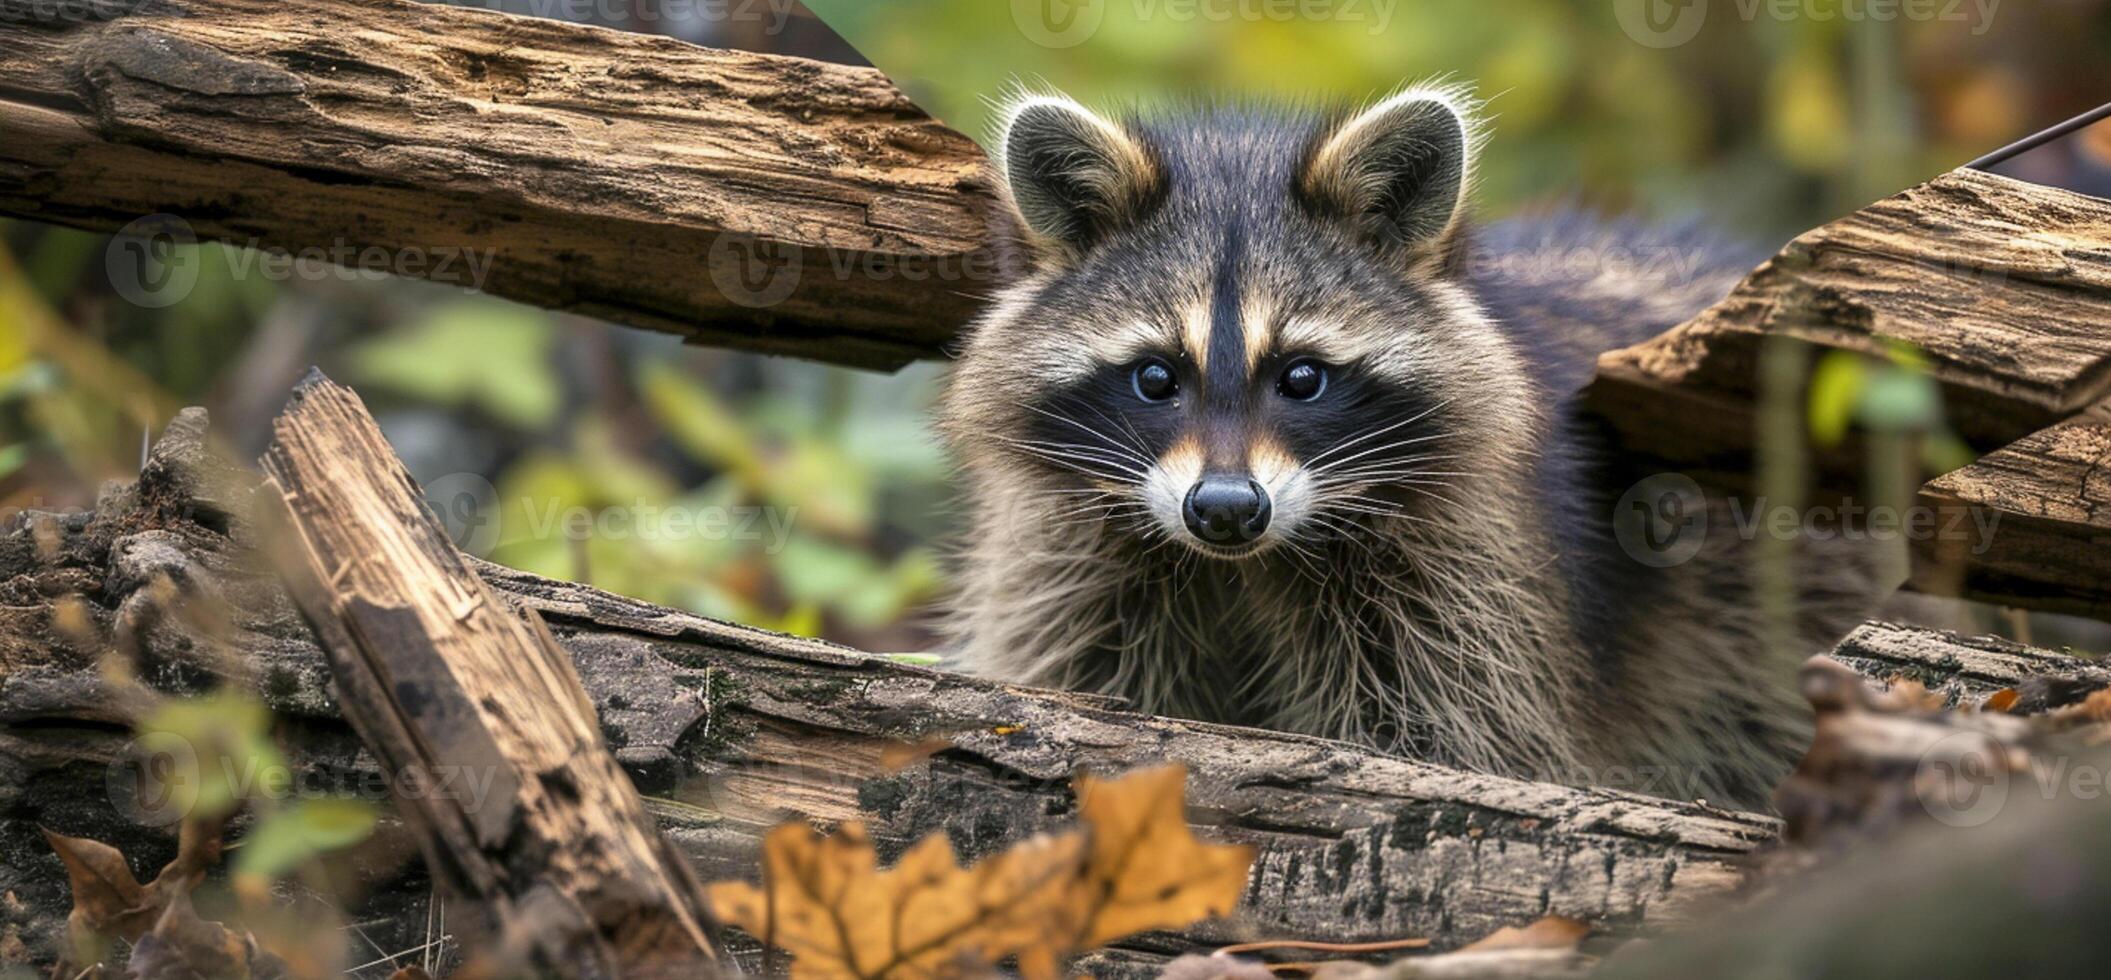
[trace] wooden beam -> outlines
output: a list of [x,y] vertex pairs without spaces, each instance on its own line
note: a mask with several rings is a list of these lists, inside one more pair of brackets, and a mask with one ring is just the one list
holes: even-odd
[[276,556],[288,588],[327,656],[339,706],[386,773],[397,810],[416,831],[431,876],[483,914],[471,944],[496,974],[663,978],[715,975],[719,958],[704,894],[686,861],[657,831],[638,794],[605,745],[595,710],[567,654],[533,611],[519,611],[482,581],[454,546],[355,394],[313,374],[275,425],[263,495],[267,527],[285,532]]
[[[1791,337],[1819,351],[1836,349],[1882,355],[1890,344],[1907,345],[1924,355],[1943,392],[1950,425],[1981,449],[1996,448],[2048,426],[2111,394],[2111,202],[1967,169],[1949,173],[1796,238],[1718,303],[1654,340],[1601,356],[1586,399],[1594,411],[1612,424],[1627,451],[1689,467],[1727,473],[1750,473],[1759,351],[1769,337]],[[1820,461],[1838,479],[1852,481],[1862,470],[1855,456]]]
[[2100,405],[2082,415],[2030,435],[1925,484],[1919,501],[1938,515],[1937,526],[1949,532],[1915,539],[1914,587],[1925,592],[1956,595],[2009,605],[2111,619],[2111,405]]
[[990,194],[976,144],[927,116],[874,69],[698,47],[668,38],[405,0],[155,0],[138,3],[30,5],[13,12],[0,49],[0,214],[94,229],[184,234],[469,286],[515,300],[733,347],[885,369],[937,354],[974,312],[997,271],[984,227]]

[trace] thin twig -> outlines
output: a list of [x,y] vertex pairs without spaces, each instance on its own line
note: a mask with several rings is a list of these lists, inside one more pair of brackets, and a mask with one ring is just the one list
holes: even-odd
[[1410,938],[1396,940],[1346,944],[1311,941],[1285,940],[1272,940],[1229,945],[1215,950],[1213,955],[1223,955],[1287,949],[1353,954],[1424,948],[1432,941],[1427,938]]

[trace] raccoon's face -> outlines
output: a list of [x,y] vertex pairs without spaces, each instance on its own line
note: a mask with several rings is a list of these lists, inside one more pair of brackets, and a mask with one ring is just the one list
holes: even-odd
[[1444,269],[1455,238],[1476,135],[1459,92],[1413,89],[1351,118],[1219,115],[1179,124],[1111,123],[1060,97],[1026,97],[1008,111],[1000,172],[1036,268],[979,323],[947,391],[947,427],[980,479],[1030,483],[1006,519],[1065,527],[1091,521],[1229,560],[1360,533],[1374,520],[1436,520],[1435,506],[1472,474],[1515,464],[1532,422],[1516,357]]

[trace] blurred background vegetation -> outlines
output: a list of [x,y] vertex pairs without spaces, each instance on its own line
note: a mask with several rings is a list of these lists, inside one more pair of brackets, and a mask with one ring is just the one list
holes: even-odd
[[[134,473],[143,441],[180,404],[206,404],[235,449],[254,454],[291,383],[311,363],[360,388],[418,479],[491,506],[477,549],[499,562],[713,615],[888,650],[920,649],[930,640],[924,611],[942,589],[948,471],[925,421],[940,371],[928,364],[886,376],[718,351],[434,286],[312,270],[283,280],[258,275],[223,245],[194,246],[198,285],[165,309],[127,303],[110,285],[107,237],[17,221],[0,229],[0,509],[86,507],[100,482]],[[1958,19],[1881,22],[1742,14],[1736,2],[1713,3],[1692,41],[1664,48],[1636,41],[1616,0],[1343,0],[1304,7],[1334,16],[1284,19],[1299,4],[1254,0],[816,0],[774,29],[773,3],[683,4],[462,0],[522,12],[589,11],[609,26],[671,33],[702,43],[844,60],[868,56],[935,113],[972,135],[986,135],[987,97],[1016,82],[1054,84],[1093,104],[1155,104],[1228,94],[1364,100],[1409,80],[1447,72],[1480,85],[1498,119],[1483,171],[1482,209],[1497,215],[1553,199],[1670,218],[1698,215],[1766,246],[2102,101],[2111,4],[2070,0],[1957,5]],[[550,533],[550,513],[715,505],[770,507],[791,520],[788,537]],[[1047,23],[1072,24],[1097,17],[1081,44],[1048,44]]]

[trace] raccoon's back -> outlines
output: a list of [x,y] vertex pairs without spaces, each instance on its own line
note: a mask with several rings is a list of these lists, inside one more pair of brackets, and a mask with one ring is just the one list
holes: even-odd
[[1630,218],[1608,218],[1586,211],[1567,208],[1503,219],[1474,229],[1462,254],[1464,280],[1489,314],[1510,337],[1552,400],[1561,401],[1588,383],[1598,354],[1648,340],[1721,299],[1766,256],[1762,250],[1734,241],[1697,223],[1653,224]]

